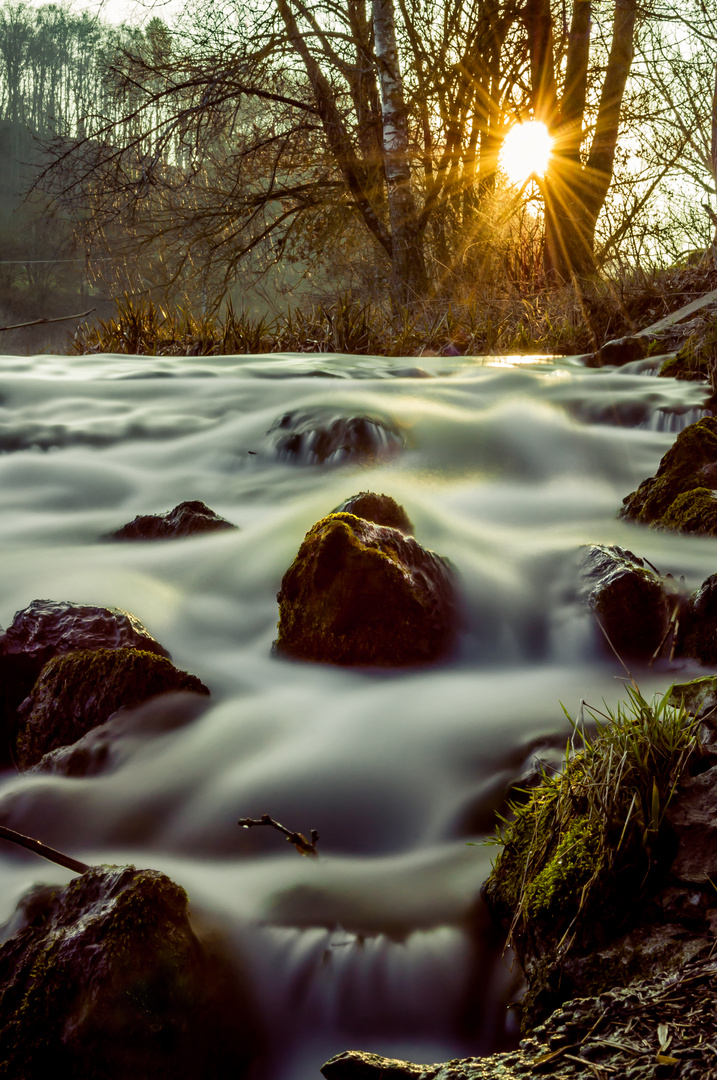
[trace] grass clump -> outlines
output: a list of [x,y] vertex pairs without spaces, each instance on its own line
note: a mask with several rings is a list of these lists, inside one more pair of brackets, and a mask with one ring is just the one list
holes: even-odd
[[580,952],[617,934],[647,890],[659,868],[661,828],[681,774],[696,745],[696,725],[683,704],[676,704],[669,692],[648,702],[634,683],[627,687],[628,699],[613,710],[583,706],[580,721],[570,719],[574,732],[567,745],[565,769],[559,773],[544,772],[536,788],[523,793],[525,801],[510,804],[511,817],[498,831],[493,841],[502,847],[485,889],[488,902],[509,926],[509,941],[519,953],[547,954],[557,963],[573,948]]

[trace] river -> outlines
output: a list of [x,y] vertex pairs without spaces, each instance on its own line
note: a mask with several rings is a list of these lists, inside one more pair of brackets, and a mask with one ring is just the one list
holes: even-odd
[[[208,708],[186,712],[177,701],[147,705],[142,728],[117,741],[109,772],[84,779],[44,774],[0,776],[0,821],[91,863],[132,863],[165,871],[186,888],[200,922],[222,932],[267,1030],[271,1052],[261,1071],[275,1080],[316,1080],[321,1063],[340,1049],[365,1049],[424,1062],[489,1051],[516,1033],[505,1003],[515,978],[491,934],[477,896],[496,849],[483,844],[509,787],[533,769],[537,747],[548,765],[560,756],[570,729],[560,703],[574,715],[582,698],[596,705],[621,697],[620,669],[602,650],[594,625],[574,599],[574,555],[584,542],[619,543],[696,587],[715,568],[715,541],[667,534],[616,521],[622,498],[654,470],[678,429],[699,416],[703,387],[654,378],[649,362],[593,372],[575,360],[528,357],[398,360],[344,356],[177,357],[3,357],[0,363],[0,625],[37,597],[131,610],[172,654],[175,663],[203,679],[213,692]],[[361,489],[389,493],[406,508],[420,543],[451,559],[458,577],[463,622],[455,655],[437,666],[404,672],[348,670],[282,660],[272,656],[279,584],[310,525]],[[368,463],[339,452],[321,464],[281,443],[288,424],[365,416],[389,433]],[[201,499],[240,530],[166,542],[111,544],[101,537],[141,513],[160,513],[187,499]],[[71,873],[5,844],[0,852],[0,921],[9,918],[19,897],[33,882],[67,882]],[[319,831],[319,860],[303,859],[272,829],[240,830],[236,820],[268,812],[291,829]],[[640,673],[640,686],[649,693],[696,670],[685,667]]]

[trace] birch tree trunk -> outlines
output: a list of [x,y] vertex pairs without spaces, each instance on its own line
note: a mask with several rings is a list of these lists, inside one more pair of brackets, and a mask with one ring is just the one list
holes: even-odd
[[408,138],[408,127],[396,38],[393,0],[372,0],[372,12],[374,35],[374,47],[377,61],[382,115],[384,168],[386,179],[392,246],[392,270],[397,298],[404,303],[411,303],[421,299],[426,292],[427,284],[422,234],[411,184]]

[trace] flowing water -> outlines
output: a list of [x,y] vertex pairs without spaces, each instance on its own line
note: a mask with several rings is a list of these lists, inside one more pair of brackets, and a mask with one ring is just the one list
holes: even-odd
[[[603,651],[590,619],[574,599],[574,553],[585,542],[618,543],[696,586],[715,569],[715,541],[662,534],[616,521],[621,499],[655,468],[679,428],[697,417],[706,392],[696,385],[652,378],[649,363],[591,372],[575,361],[526,358],[400,361],[359,356],[279,356],[238,358],[2,357],[0,372],[0,624],[37,597],[124,608],[139,617],[180,666],[199,676],[213,691],[208,708],[174,699],[149,705],[116,737],[108,772],[84,779],[45,774],[0,776],[0,821],[92,863],[128,862],[165,871],[186,888],[199,918],[222,931],[261,1016],[272,1052],[261,1071],[281,1080],[309,1080],[332,1053],[353,1047],[425,1061],[489,1051],[512,1034],[504,1005],[514,978],[491,933],[478,895],[495,849],[483,845],[509,787],[530,771],[537,751],[548,763],[559,756],[569,729],[561,709],[620,697],[619,668]],[[450,558],[458,574],[463,622],[456,654],[434,668],[396,672],[337,669],[273,658],[278,586],[309,526],[360,489],[386,492],[405,506],[421,543]],[[241,529],[170,542],[110,544],[100,538],[139,514],[164,512],[185,499],[201,499]],[[9,918],[22,891],[36,881],[67,882],[70,873],[6,844],[0,852],[0,921]],[[318,456],[305,436],[311,426],[361,416],[375,456],[361,462],[340,446]],[[296,831],[319,830],[319,860],[303,859],[272,829],[239,829],[237,819],[266,812]],[[643,672],[640,685],[649,692],[691,673],[685,669]]]

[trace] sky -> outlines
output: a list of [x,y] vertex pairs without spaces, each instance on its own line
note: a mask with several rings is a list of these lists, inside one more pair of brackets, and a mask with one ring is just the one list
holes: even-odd
[[[169,18],[184,7],[184,0],[76,0],[70,5],[77,11],[86,10],[98,15],[108,22],[118,23],[124,20],[141,25],[154,16]],[[32,0],[32,5],[36,7],[42,7],[51,0]]]

